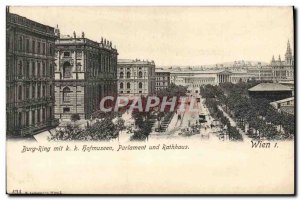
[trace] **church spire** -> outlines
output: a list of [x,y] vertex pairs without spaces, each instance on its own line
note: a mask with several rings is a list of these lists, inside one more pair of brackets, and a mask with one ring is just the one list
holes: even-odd
[[285,61],[287,64],[291,64],[292,60],[292,50],[291,49],[289,39],[287,43],[287,48],[285,56]]

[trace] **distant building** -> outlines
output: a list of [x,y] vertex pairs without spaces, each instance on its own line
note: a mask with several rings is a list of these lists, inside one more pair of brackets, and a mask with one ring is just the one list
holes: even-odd
[[200,86],[209,84],[212,85],[219,85],[220,83],[231,82],[231,83],[246,82],[252,78],[252,76],[246,73],[248,72],[244,71],[235,71],[233,72],[229,70],[203,70],[199,71],[193,70],[170,70],[170,82],[175,84],[178,85],[188,86],[190,91],[191,92],[198,93],[199,91]]
[[61,36],[58,27],[55,32],[59,37],[55,43],[56,48],[55,57],[56,68],[55,69],[55,97],[56,101],[55,108],[55,117],[64,120],[69,120],[72,114],[79,114],[82,119],[86,119],[91,117],[92,113],[99,109],[101,99],[106,96],[117,96],[117,59],[118,53],[116,49],[112,47],[112,43],[104,39],[99,43],[86,38],[83,33],[78,37],[74,31],[73,36]]
[[264,82],[272,82],[273,80],[273,71],[271,66],[264,66],[259,65],[255,66],[252,66],[247,68],[247,74],[253,78],[253,79]]
[[118,94],[120,95],[131,96],[145,96],[150,95],[155,93],[155,65],[154,61],[143,61],[136,59],[137,60],[119,59],[118,62],[118,73],[117,71],[118,77]]
[[54,117],[54,48],[55,36],[53,27],[47,26],[18,15],[10,13],[7,9],[6,24],[6,110],[7,134],[18,136],[32,135],[41,132],[57,125],[58,121]]
[[270,104],[276,109],[280,112],[288,113],[289,114],[294,115],[294,97],[289,97],[291,98],[288,98],[272,102]]
[[170,84],[170,72],[166,70],[160,69],[156,69],[155,72],[155,80],[156,78],[155,89],[156,91],[167,88]]
[[273,80],[274,82],[287,81],[293,81],[294,79],[294,56],[293,56],[289,41],[288,41],[287,45],[287,49],[285,55],[285,60],[281,60],[280,54],[278,57],[278,61],[277,59],[276,61],[273,55],[270,65],[272,69],[273,75]]
[[261,83],[257,85],[249,89],[248,88],[249,96],[251,96],[253,98],[263,98],[267,99],[271,101],[276,101],[278,100],[287,98],[292,97],[293,93],[291,88],[287,86],[281,84],[275,83]]

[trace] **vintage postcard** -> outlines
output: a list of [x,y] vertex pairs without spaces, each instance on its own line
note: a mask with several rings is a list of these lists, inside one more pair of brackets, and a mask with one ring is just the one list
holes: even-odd
[[294,7],[56,7],[6,6],[6,17],[6,184],[8,194],[117,194],[121,195],[144,194],[164,194],[231,195],[242,194],[293,195],[295,191],[295,106]]

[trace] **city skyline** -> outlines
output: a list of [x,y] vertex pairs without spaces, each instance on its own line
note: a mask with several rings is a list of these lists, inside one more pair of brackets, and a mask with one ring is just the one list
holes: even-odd
[[87,38],[97,41],[101,41],[101,37],[108,39],[117,47],[120,59],[137,59],[154,60],[157,66],[169,66],[173,65],[190,66],[208,65],[239,60],[270,62],[273,55],[277,58],[279,54],[283,59],[286,48],[286,43],[289,40],[293,48],[293,12],[292,7],[258,7],[247,8],[239,7],[231,9],[229,14],[227,8],[191,7],[179,8],[171,7],[69,7],[10,7],[11,12],[21,15],[29,19],[55,27],[57,23],[62,35],[72,35],[74,30],[79,36],[83,30]]

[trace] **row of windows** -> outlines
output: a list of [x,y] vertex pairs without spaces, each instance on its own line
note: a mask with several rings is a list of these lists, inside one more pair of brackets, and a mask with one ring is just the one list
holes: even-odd
[[[51,84],[49,87],[49,96],[47,92],[47,85],[44,85],[38,84],[36,85],[21,85],[17,86],[17,99],[19,100],[23,100],[39,98],[48,96],[51,97],[53,96],[53,88]],[[13,88],[8,87],[7,89],[7,93],[10,94],[13,92]],[[11,98],[11,95],[8,95],[8,98]]]
[[169,77],[156,77],[156,80],[169,80],[171,78]]
[[[46,108],[42,108],[40,109],[24,112],[22,112],[18,113],[18,123],[19,127],[29,126],[31,125],[35,125],[36,123],[45,122],[47,121],[47,116],[46,118],[47,113],[46,112]],[[52,116],[52,107],[49,107],[49,113],[50,119]]]
[[[45,62],[27,61],[23,61],[19,60],[17,64],[17,75],[20,76],[24,76],[24,75],[28,77],[31,76],[38,76],[38,77],[42,76],[46,77],[50,71],[51,76],[52,75],[53,77],[54,73],[54,69],[52,65],[50,63],[49,68],[49,72],[48,73],[47,67],[47,63]],[[9,63],[6,64],[9,66]]]
[[[129,94],[131,92],[129,91],[125,92],[127,93]],[[121,94],[124,93],[123,91],[120,91]],[[139,93],[142,93],[142,91],[139,91]]]
[[200,79],[194,82],[199,83],[205,83],[214,82],[215,80],[215,78],[207,78],[203,79]]
[[[33,53],[35,54],[46,55],[48,51],[49,53],[49,54],[53,56],[54,54],[54,44],[46,44],[45,42],[41,42],[34,39],[24,38],[24,36],[19,36],[17,42],[17,50],[22,52]],[[7,40],[7,49],[11,49],[12,47],[13,41],[8,35]]]
[[[143,74],[140,70],[138,73],[138,78],[143,78]],[[126,78],[131,78],[131,73],[129,72],[126,73]],[[120,78],[124,78],[124,72],[120,72],[119,77]],[[145,78],[146,76],[146,71],[144,74]]]
[[168,84],[168,82],[156,82],[156,86],[165,86],[163,85],[167,86]]
[[155,87],[156,90],[160,90],[164,88],[167,88],[165,87]]
[[[142,89],[143,87],[143,85],[140,81],[138,84],[138,88]],[[124,85],[122,81],[120,84],[120,89],[123,89],[124,87]],[[129,88],[130,90],[131,84],[129,82],[126,84],[128,90]]]
[[[138,67],[139,70],[142,70],[142,67]],[[123,67],[118,68],[121,70],[123,70]],[[127,70],[130,70],[132,68],[127,68]]]

